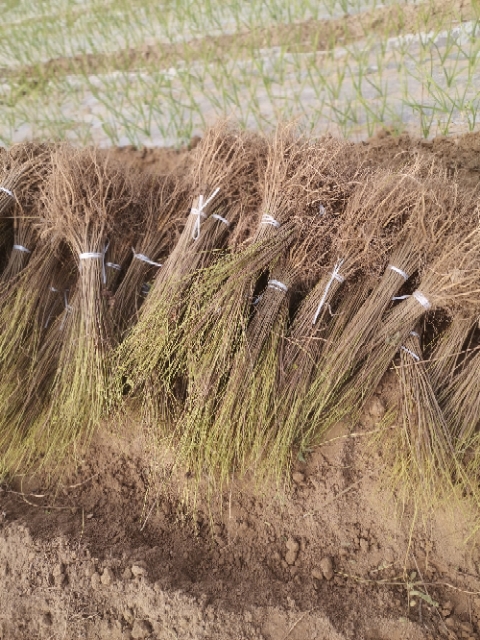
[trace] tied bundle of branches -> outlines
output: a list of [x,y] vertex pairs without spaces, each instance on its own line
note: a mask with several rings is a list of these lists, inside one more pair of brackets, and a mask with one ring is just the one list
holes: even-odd
[[[39,207],[40,189],[50,170],[49,155],[48,149],[42,145],[25,144],[13,146],[7,156],[3,170],[3,184],[11,186],[4,186],[0,188],[0,215],[9,216],[8,220],[2,216],[2,221],[8,222],[13,221],[13,245],[9,247],[10,255],[0,279],[1,288],[5,289],[28,262],[36,241],[36,226]],[[8,238],[10,234],[2,234],[2,240]]]
[[423,359],[419,332],[414,330],[410,332],[400,348],[399,374],[401,387],[403,428],[402,435],[402,443],[396,442],[397,473],[402,489],[416,496],[422,496],[427,505],[431,506],[432,500],[443,492],[452,487],[452,481],[461,479],[463,475],[456,457],[451,433],[431,383],[426,363]]
[[452,384],[459,367],[464,360],[470,350],[469,339],[478,321],[479,310],[470,310],[466,316],[460,308],[447,327],[438,337],[436,341],[428,364],[428,368],[431,382],[436,393],[440,394]]
[[[345,279],[350,280],[359,271],[372,275],[383,263],[393,237],[409,217],[415,205],[416,196],[412,194],[409,174],[399,176],[381,171],[367,177],[355,190],[333,234],[330,256],[335,262],[326,275],[322,277],[300,306],[286,338],[282,368],[283,374],[279,394],[280,398],[277,421],[281,432],[277,440],[276,456],[286,461],[293,442],[302,437],[309,439],[313,434],[306,429],[310,416],[328,403],[335,394],[355,359],[355,352],[368,337],[369,326],[390,302],[392,285],[382,295],[375,298],[376,304],[367,312],[355,335],[345,341],[346,320],[357,312],[360,301],[365,299],[366,290],[362,288],[351,298],[351,305],[345,297],[340,309],[334,315],[330,307]],[[392,279],[398,288],[400,279],[395,271]]]
[[[446,388],[450,386],[456,373],[470,351],[476,345],[471,343],[480,313],[480,299],[476,305],[469,305],[465,307],[457,307],[453,316],[450,314],[448,327],[440,333],[433,342],[433,347],[429,345],[431,353],[428,364],[430,379],[437,395],[441,394]],[[476,190],[469,192],[464,192],[460,210],[456,216],[450,215],[450,219],[457,221],[461,225],[471,228],[478,224],[479,217],[478,196]]]
[[131,261],[115,294],[113,310],[114,321],[117,329],[121,334],[134,323],[140,307],[144,300],[143,287],[153,281],[167,256],[173,247],[179,222],[178,215],[185,210],[187,194],[185,187],[174,174],[162,176],[146,176],[139,179],[135,186],[135,191],[140,202],[142,225],[142,231],[138,235],[135,244],[128,248]]
[[[321,431],[328,428],[332,423],[341,419],[354,407],[343,401],[343,395],[348,387],[351,378],[360,367],[375,340],[380,320],[393,299],[403,299],[395,295],[419,266],[420,262],[440,249],[438,241],[453,225],[454,217],[451,212],[458,206],[456,188],[446,189],[441,177],[425,171],[423,164],[417,163],[408,171],[397,176],[390,174],[383,186],[388,188],[388,183],[391,179],[391,201],[381,197],[381,202],[390,202],[391,207],[381,211],[387,226],[380,217],[378,235],[373,245],[382,266],[394,236],[396,244],[383,275],[357,313],[352,316],[341,333],[335,332],[335,340],[327,340],[318,365],[318,373],[308,395],[314,404],[310,409],[309,415],[313,417],[312,430],[305,433],[303,446],[307,446],[311,438],[319,434],[315,432],[321,424]],[[382,184],[380,180],[379,194],[382,195]],[[395,221],[395,210],[399,215]],[[393,221],[393,228],[388,229]]]
[[[19,276],[16,283],[3,298],[0,319],[1,332],[0,337],[0,383],[2,390],[0,398],[0,448],[4,471],[13,472],[17,470],[23,458],[22,446],[31,422],[36,417],[39,406],[37,401],[42,395],[42,389],[36,386],[40,377],[39,366],[40,354],[49,327],[64,308],[64,292],[73,268],[73,262],[64,245],[59,245],[56,238],[40,240],[36,250],[25,269]],[[35,385],[31,382],[35,377]]]
[[467,453],[474,451],[472,467],[475,476],[478,476],[478,442],[479,438],[478,427],[480,420],[480,403],[479,348],[476,347],[453,377],[450,382],[441,392],[439,398],[442,408],[451,431],[456,452],[464,460]]
[[179,348],[187,362],[188,391],[185,409],[178,424],[178,432],[185,456],[193,463],[218,413],[218,403],[222,395],[236,355],[244,346],[255,290],[260,276],[279,260],[293,240],[297,226],[307,213],[329,220],[332,212],[345,197],[348,183],[341,182],[339,167],[342,163],[342,150],[348,156],[347,145],[331,140],[323,141],[321,148],[296,137],[292,127],[278,127],[274,137],[269,142],[266,171],[261,183],[262,205],[257,217],[257,230],[251,239],[235,254],[226,258],[205,272],[190,301],[186,314],[184,338]]
[[42,176],[42,169],[44,162],[48,164],[49,150],[48,146],[31,143],[23,143],[12,146],[9,151],[2,156],[0,170],[0,218],[4,218],[16,202],[22,207],[28,206],[31,201],[28,192],[35,188]]
[[45,186],[43,197],[45,205],[44,234],[58,238],[69,246],[78,267],[77,283],[64,311],[50,326],[37,368],[38,376],[32,378],[30,396],[35,397],[35,389],[44,389],[46,401],[30,430],[29,453],[36,457],[41,450],[44,461],[57,462],[69,448],[86,442],[108,405],[108,375],[112,346],[112,331],[107,299],[103,292],[107,239],[115,233],[115,222],[120,217],[135,215],[128,181],[122,169],[106,156],[95,149],[75,150],[62,145],[54,153],[52,159],[52,172]]
[[[437,255],[430,264],[423,267],[419,286],[412,294],[403,300],[387,314],[377,329],[377,334],[370,344],[370,350],[361,367],[352,378],[341,399],[353,414],[359,410],[373,393],[396,353],[420,320],[427,312],[439,309],[452,313],[458,308],[475,308],[480,290],[478,271],[480,264],[479,252],[480,232],[476,227],[473,231],[465,235],[459,230],[448,237],[447,244],[442,236],[438,238],[436,248]],[[340,412],[338,403],[329,416],[329,423],[333,422]]]
[[37,241],[37,234],[38,222],[31,211],[30,215],[26,215],[19,205],[15,204],[13,214],[13,234],[14,242],[12,247],[10,256],[0,278],[0,290],[4,290],[12,285],[16,277],[24,268],[27,264]]
[[224,250],[227,243],[230,227],[236,224],[243,225],[251,213],[256,193],[255,186],[258,181],[258,138],[241,132],[231,131],[226,125],[222,124],[209,130],[195,152],[191,173],[188,179],[195,195],[192,209],[187,217],[184,228],[173,250],[163,264],[140,311],[138,321],[121,346],[119,353],[120,368],[134,388],[144,387],[146,412],[153,411],[150,421],[156,423],[167,409],[167,416],[171,409],[170,400],[175,405],[175,399],[170,392],[172,381],[176,376],[176,368],[180,368],[181,364],[177,355],[174,363],[172,356],[180,335],[180,325],[187,299],[193,294],[187,292],[191,290],[199,272],[215,262]]
[[215,416],[206,430],[203,422],[195,422],[190,418],[180,432],[180,449],[187,454],[190,467],[198,474],[205,468],[218,473],[220,480],[225,480],[232,470],[242,472],[251,464],[263,463],[272,435],[269,430],[271,413],[275,410],[278,366],[281,344],[288,324],[291,293],[296,289],[296,284],[310,270],[315,271],[323,225],[315,218],[299,220],[289,248],[269,267],[269,278],[265,289],[259,297],[249,324],[245,326],[244,339],[240,341],[234,354],[228,378],[213,396]]

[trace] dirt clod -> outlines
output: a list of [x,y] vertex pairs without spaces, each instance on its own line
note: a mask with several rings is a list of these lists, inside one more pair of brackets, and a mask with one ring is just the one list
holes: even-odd
[[300,484],[304,483],[305,479],[305,475],[303,473],[299,472],[294,472],[292,476],[293,480],[296,484]]
[[144,576],[146,573],[146,569],[143,567],[139,565],[133,565],[131,568],[131,572],[133,576],[139,578],[137,577]]
[[300,548],[300,545],[298,541],[291,537],[286,542],[287,551],[285,555],[285,560],[288,565],[294,565],[297,559]]
[[108,567],[106,567],[103,572],[101,578],[102,585],[109,586],[114,582],[114,575],[112,570]]
[[320,560],[319,566],[322,572],[325,579],[330,581],[334,577],[333,562],[331,556],[325,556]]
[[324,577],[323,572],[322,570],[318,568],[314,568],[311,573],[312,577],[313,578],[317,580],[323,580]]
[[131,637],[135,640],[141,640],[147,637],[150,633],[152,628],[149,622],[145,620],[141,620],[137,619],[134,623],[131,632]]

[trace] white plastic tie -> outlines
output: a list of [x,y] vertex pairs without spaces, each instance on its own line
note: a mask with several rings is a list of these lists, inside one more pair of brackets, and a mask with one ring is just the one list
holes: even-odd
[[432,306],[428,299],[421,291],[417,290],[413,292],[412,296],[427,310],[429,310]]
[[411,356],[416,362],[420,361],[420,357],[415,353],[403,345],[399,348]]
[[344,277],[340,275],[339,271],[344,261],[344,259],[337,261],[333,270],[330,278],[326,286],[323,294],[313,319],[312,324],[315,325],[317,321],[319,315],[324,305],[327,298],[328,293],[332,285],[335,280],[342,284],[345,281]]
[[273,279],[269,281],[267,286],[285,293],[288,292],[288,286],[283,283],[280,281]]
[[110,262],[106,262],[106,267],[107,267],[111,268],[117,271],[121,271],[121,265],[114,263]]
[[389,267],[391,270],[397,273],[406,281],[407,281],[409,277],[407,273],[401,269],[395,266],[390,264]]
[[30,254],[31,252],[29,249],[21,245],[14,244],[13,246],[13,250],[16,250],[21,252]]
[[103,284],[106,284],[105,256],[109,246],[107,242],[102,252],[86,252],[79,254],[79,260],[96,259],[102,259],[102,280]]
[[275,228],[279,228],[282,224],[276,220],[272,216],[268,214],[264,214],[261,219],[261,224],[265,224],[273,226]]
[[411,335],[418,338],[419,340],[420,338],[420,337],[419,333],[415,331],[411,331],[410,334]]
[[410,297],[411,297],[408,293],[407,295],[397,296],[392,297],[391,300],[394,301],[400,300],[404,300]]
[[230,222],[225,218],[221,216],[218,214],[213,214],[211,217],[217,220],[218,220],[227,226],[230,226]]
[[325,215],[326,211],[325,207],[321,204],[319,204],[319,209],[318,214],[322,216]]
[[162,267],[162,264],[155,262],[142,253],[136,253],[134,248],[132,246],[132,251],[135,258],[152,266],[155,266],[159,268]]
[[14,198],[15,197],[13,192],[9,189],[5,187],[1,186],[0,185],[0,190],[8,195],[12,198]]
[[79,254],[79,256],[80,260],[91,259],[100,259],[104,256],[103,252],[86,252]]
[[190,213],[196,216],[196,221],[192,233],[192,238],[195,242],[200,236],[201,218],[206,218],[207,216],[204,210],[209,203],[214,199],[220,190],[220,188],[216,188],[210,197],[205,200],[203,195],[198,196],[198,202],[197,206],[193,206]]

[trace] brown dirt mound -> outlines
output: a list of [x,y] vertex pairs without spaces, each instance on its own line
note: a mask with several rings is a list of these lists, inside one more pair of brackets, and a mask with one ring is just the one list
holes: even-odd
[[[199,498],[193,519],[187,506],[190,478],[173,473],[168,465],[153,471],[139,427],[131,421],[123,425],[106,425],[77,470],[54,493],[44,492],[41,478],[19,480],[0,492],[0,638],[12,640],[58,638],[118,639],[231,638],[282,640],[365,638],[369,640],[459,638],[480,638],[480,560],[473,514],[464,508],[438,510],[434,515],[405,512],[383,485],[387,454],[370,444],[384,413],[398,402],[398,377],[390,370],[352,433],[345,425],[338,425],[327,443],[296,464],[291,486],[282,493],[234,480],[228,492],[209,501]],[[397,139],[386,133],[362,145],[366,157],[380,165],[396,164],[399,153],[433,155],[458,174],[462,185],[478,185],[480,133],[456,139],[438,139],[428,144],[403,136]],[[179,158],[177,153],[162,150],[118,151],[124,159],[154,171]]]

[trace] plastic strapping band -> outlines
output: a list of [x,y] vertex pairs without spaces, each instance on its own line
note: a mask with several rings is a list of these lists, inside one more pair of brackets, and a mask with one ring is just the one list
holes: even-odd
[[195,242],[200,236],[201,218],[206,216],[204,210],[207,205],[214,199],[220,190],[218,187],[210,196],[209,198],[204,201],[204,196],[200,195],[198,198],[198,205],[191,208],[191,214],[197,216],[197,217],[192,233],[192,238]]
[[155,262],[143,254],[139,253],[136,253],[134,248],[132,246],[132,251],[135,258],[150,265],[158,267],[162,267],[162,264]]
[[0,191],[2,191],[8,195],[12,198],[14,198],[15,197],[12,191],[7,188],[0,186]]
[[105,259],[105,255],[109,245],[108,242],[102,252],[86,252],[79,254],[79,260],[94,259],[102,259],[102,281],[105,285],[106,281]]
[[407,273],[401,269],[395,266],[390,264],[389,267],[392,270],[400,275],[405,281],[408,280],[409,277]]
[[13,246],[13,250],[17,250],[22,252],[30,254],[31,252],[29,249],[21,245],[14,244]]
[[288,291],[288,286],[286,285],[280,281],[273,279],[268,281],[268,287],[281,291],[285,293]]
[[391,300],[393,301],[400,300],[404,300],[412,296],[408,295],[410,294],[407,295],[397,296],[392,297]]
[[417,361],[417,362],[420,361],[420,357],[415,353],[406,347],[402,345],[400,348],[405,352],[407,353]]
[[266,214],[262,216],[261,220],[261,224],[267,224],[272,226],[275,228],[279,228],[281,225],[281,223],[274,219],[273,216],[269,215],[270,214]]
[[322,298],[318,306],[312,322],[313,325],[315,325],[322,308],[326,300],[329,291],[332,284],[336,280],[340,283],[344,283],[344,277],[339,274],[339,271],[344,261],[343,259],[337,262],[331,275],[330,279],[327,284],[324,291]]
[[121,271],[121,265],[114,263],[110,262],[106,262],[106,267],[107,267],[111,268],[117,271]]
[[413,292],[412,296],[427,310],[431,309],[431,304],[428,299],[421,291],[417,290]]
[[230,226],[230,222],[226,219],[218,214],[213,214],[211,217],[218,220],[227,226]]
[[420,337],[419,333],[415,331],[411,331],[410,334],[411,335],[420,339]]

